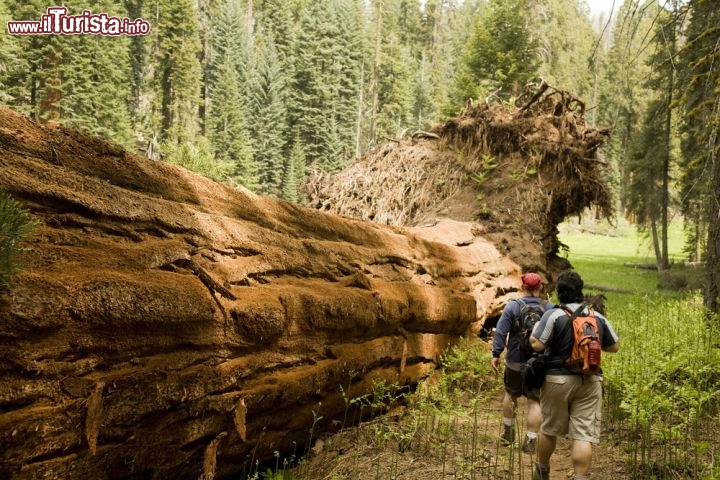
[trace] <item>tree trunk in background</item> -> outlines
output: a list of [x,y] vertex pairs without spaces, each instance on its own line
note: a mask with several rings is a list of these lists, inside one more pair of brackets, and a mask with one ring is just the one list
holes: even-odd
[[[707,262],[706,267],[707,283],[704,298],[704,304],[711,312],[719,313],[718,303],[720,294],[720,137],[717,122],[714,127],[712,147],[712,159],[711,164],[713,169],[712,176],[711,200],[707,252]],[[720,96],[718,96],[715,103],[715,120],[720,119]]]
[[373,72],[371,81],[372,95],[372,105],[370,115],[369,139],[371,144],[376,143],[377,127],[379,104],[379,95],[381,55],[381,39],[382,19],[382,6],[380,1],[375,1],[376,11],[376,21],[375,44]]
[[658,271],[663,270],[662,265],[662,259],[660,241],[658,233],[657,219],[653,215],[650,220],[651,226],[651,232],[652,242],[656,259],[656,263]]
[[360,86],[358,90],[358,103],[356,125],[355,154],[355,158],[359,158],[362,154],[361,137],[362,139],[362,127],[363,105],[364,100],[363,96],[364,90],[364,63],[362,63],[360,73]]
[[668,68],[668,87],[665,122],[665,149],[663,161],[661,211],[662,218],[661,243],[662,248],[660,269],[665,270],[669,268],[668,239],[668,214],[670,199],[669,184],[672,129],[673,92],[674,86],[674,59],[676,51],[676,27],[674,21],[670,26],[671,29],[668,50],[670,66]]

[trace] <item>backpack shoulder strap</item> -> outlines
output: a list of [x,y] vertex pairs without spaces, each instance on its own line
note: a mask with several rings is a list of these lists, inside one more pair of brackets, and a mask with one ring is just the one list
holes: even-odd
[[511,328],[511,332],[518,332],[520,329],[520,319],[521,321],[522,310],[526,304],[526,303],[522,298],[518,297],[513,299],[513,301],[517,302],[519,306],[518,314],[513,320]]
[[578,317],[583,311],[587,307],[585,303],[581,303],[579,307],[573,312],[566,304],[561,304],[559,307],[563,309],[568,315],[568,321],[565,327],[564,332],[571,330],[574,319]]

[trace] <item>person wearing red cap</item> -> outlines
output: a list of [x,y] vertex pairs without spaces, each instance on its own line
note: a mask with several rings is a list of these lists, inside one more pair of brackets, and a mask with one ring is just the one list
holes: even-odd
[[539,390],[526,390],[521,376],[521,365],[532,356],[532,352],[521,349],[521,338],[524,333],[520,327],[522,312],[529,308],[539,309],[541,313],[555,307],[553,303],[543,300],[540,296],[543,289],[543,281],[540,275],[534,272],[529,272],[521,276],[523,296],[512,300],[506,304],[498,321],[493,339],[493,344],[491,365],[496,374],[499,373],[502,352],[507,348],[503,378],[505,390],[503,401],[504,430],[501,436],[501,440],[508,445],[513,445],[515,441],[515,413],[518,397],[526,396],[528,404],[526,437],[523,442],[522,449],[525,453],[534,453],[537,435],[541,420],[541,412],[539,400]]

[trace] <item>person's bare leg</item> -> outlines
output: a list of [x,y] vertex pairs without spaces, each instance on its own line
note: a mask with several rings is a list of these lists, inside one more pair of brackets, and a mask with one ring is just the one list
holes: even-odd
[[506,390],[502,403],[503,411],[503,415],[505,419],[514,418],[515,414],[516,400],[511,397],[509,393],[508,394]]
[[547,435],[541,431],[538,433],[537,454],[537,462],[541,465],[545,466],[549,466],[550,459],[556,447],[556,443],[557,437]]
[[584,476],[588,474],[591,465],[592,457],[592,445],[590,442],[578,440],[573,440],[572,445],[571,453],[573,464],[575,474]]
[[541,424],[542,416],[541,408],[539,402],[535,400],[528,399],[528,408],[527,427],[527,431],[537,433]]
[[538,433],[537,450],[537,460],[533,469],[532,480],[548,480],[550,471],[550,459],[556,447],[556,437],[547,435],[541,431]]
[[503,420],[504,430],[500,438],[507,444],[510,445],[514,443],[516,438],[515,427],[515,415],[516,399],[512,398],[506,390],[502,403],[503,415],[504,419]]

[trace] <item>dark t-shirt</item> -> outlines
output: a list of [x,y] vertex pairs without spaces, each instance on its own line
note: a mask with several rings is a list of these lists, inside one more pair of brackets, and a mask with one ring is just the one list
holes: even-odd
[[[546,312],[536,325],[532,335],[544,344],[550,357],[550,364],[547,374],[578,374],[565,365],[565,359],[569,358],[572,351],[574,340],[573,328],[569,325],[570,315],[566,310],[559,307]],[[611,325],[603,315],[594,311],[602,348],[611,346],[618,341],[618,337]],[[575,312],[581,305],[577,303],[565,305],[570,312]]]

